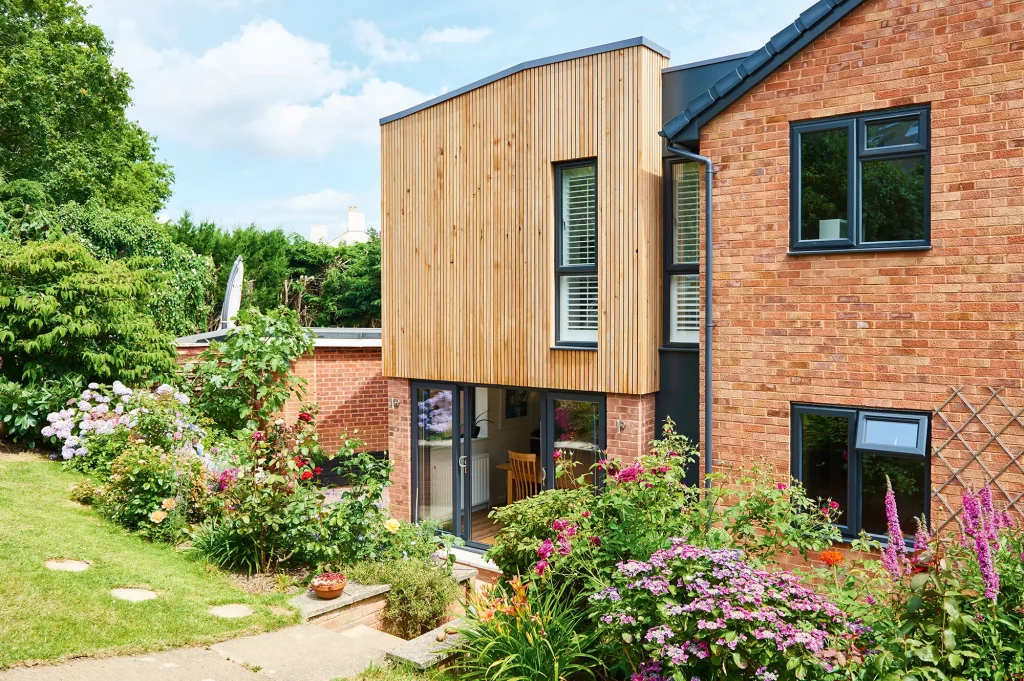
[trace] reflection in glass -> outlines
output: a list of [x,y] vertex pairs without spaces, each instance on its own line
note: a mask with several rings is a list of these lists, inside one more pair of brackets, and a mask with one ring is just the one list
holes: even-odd
[[873,123],[867,123],[866,148],[874,148],[914,144],[919,143],[919,118],[915,115],[913,118]]
[[418,480],[417,517],[421,520],[431,519],[440,523],[443,529],[451,531],[453,527],[453,504],[452,443],[453,413],[452,390],[418,389],[416,395]]
[[909,448],[917,447],[920,425],[920,421],[898,421],[866,417],[864,421],[864,431],[862,439],[864,445],[879,445]]
[[849,458],[849,418],[844,416],[830,416],[804,413],[801,417],[801,434],[803,483],[809,498],[830,499],[840,504],[841,514],[836,522],[841,525],[847,525]]
[[848,128],[801,133],[800,151],[801,213],[800,240],[828,240],[849,238],[848,192],[849,188],[848,166],[849,152],[849,132]]
[[572,400],[554,400],[553,446],[554,452],[561,452],[563,467],[574,472],[556,479],[556,487],[570,487],[575,485],[575,479],[584,474],[587,484],[592,483],[591,466],[596,463],[600,445],[599,433],[600,413],[599,406],[596,402]]
[[917,156],[908,158],[862,161],[862,219],[865,242],[925,240],[925,156]]
[[916,530],[915,518],[925,513],[925,483],[926,461],[924,457],[901,457],[863,453],[862,528],[869,533],[884,535],[888,532],[885,507],[886,477],[891,481],[896,499],[902,531],[906,536],[912,536]]

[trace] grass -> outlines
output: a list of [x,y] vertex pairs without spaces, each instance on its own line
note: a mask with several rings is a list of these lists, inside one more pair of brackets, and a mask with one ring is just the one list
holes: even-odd
[[[71,657],[137,653],[193,644],[203,644],[239,635],[271,630],[297,621],[297,615],[286,607],[286,595],[254,596],[236,587],[225,573],[187,557],[169,545],[149,543],[108,523],[92,509],[70,501],[67,490],[82,476],[62,470],[58,464],[30,455],[0,455],[0,668],[28,660],[54,661]],[[115,587],[144,587],[157,591],[159,598],[137,604],[116,600],[109,593]],[[245,602],[255,611],[251,616],[231,621],[207,614],[209,606]],[[57,557],[91,561],[93,567],[82,573],[57,572],[44,569],[44,562]]]
[[361,674],[347,679],[337,679],[334,681],[456,681],[456,678],[443,671],[436,671],[420,672],[411,667],[389,664],[385,666],[373,665]]

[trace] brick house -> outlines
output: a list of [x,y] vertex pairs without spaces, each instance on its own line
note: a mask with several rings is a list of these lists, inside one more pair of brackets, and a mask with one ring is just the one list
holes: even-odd
[[[845,532],[882,531],[880,509],[886,475],[892,480],[910,533],[914,514],[927,513],[935,526],[948,524],[962,486],[994,482],[1000,501],[1016,507],[1024,488],[1024,5],[1016,0],[820,0],[757,51],[670,68],[667,52],[643,37],[524,63],[382,120],[383,366],[388,398],[388,447],[396,468],[390,503],[398,518],[436,520],[480,549],[495,532],[487,511],[554,484],[554,452],[566,451],[585,466],[602,452],[628,460],[641,454],[664,416],[701,446],[710,470],[727,473],[760,464],[780,479],[799,478],[811,493],[841,501]],[[705,163],[714,171],[709,193]]]

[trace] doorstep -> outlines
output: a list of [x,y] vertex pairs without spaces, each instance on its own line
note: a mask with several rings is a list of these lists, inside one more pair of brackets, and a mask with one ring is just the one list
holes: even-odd
[[455,569],[464,568],[472,569],[477,572],[476,577],[478,581],[492,585],[496,583],[501,574],[501,571],[496,564],[491,561],[484,558],[482,554],[461,548],[453,547],[448,551],[455,559]]

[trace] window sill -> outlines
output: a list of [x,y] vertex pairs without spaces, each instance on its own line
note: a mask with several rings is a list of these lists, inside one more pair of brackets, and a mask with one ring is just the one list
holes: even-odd
[[700,349],[699,344],[677,345],[673,345],[665,344],[660,347],[658,351],[665,352],[698,353]]
[[569,344],[557,344],[550,346],[549,350],[561,350],[576,351],[580,350],[585,351],[592,351],[596,352],[598,348],[596,344],[581,344],[577,345]]
[[787,256],[821,255],[830,254],[834,255],[847,254],[862,254],[886,252],[900,252],[929,251],[933,247],[929,245],[917,245],[913,246],[896,246],[880,248],[845,248],[823,249],[807,249],[791,250],[787,251]]

